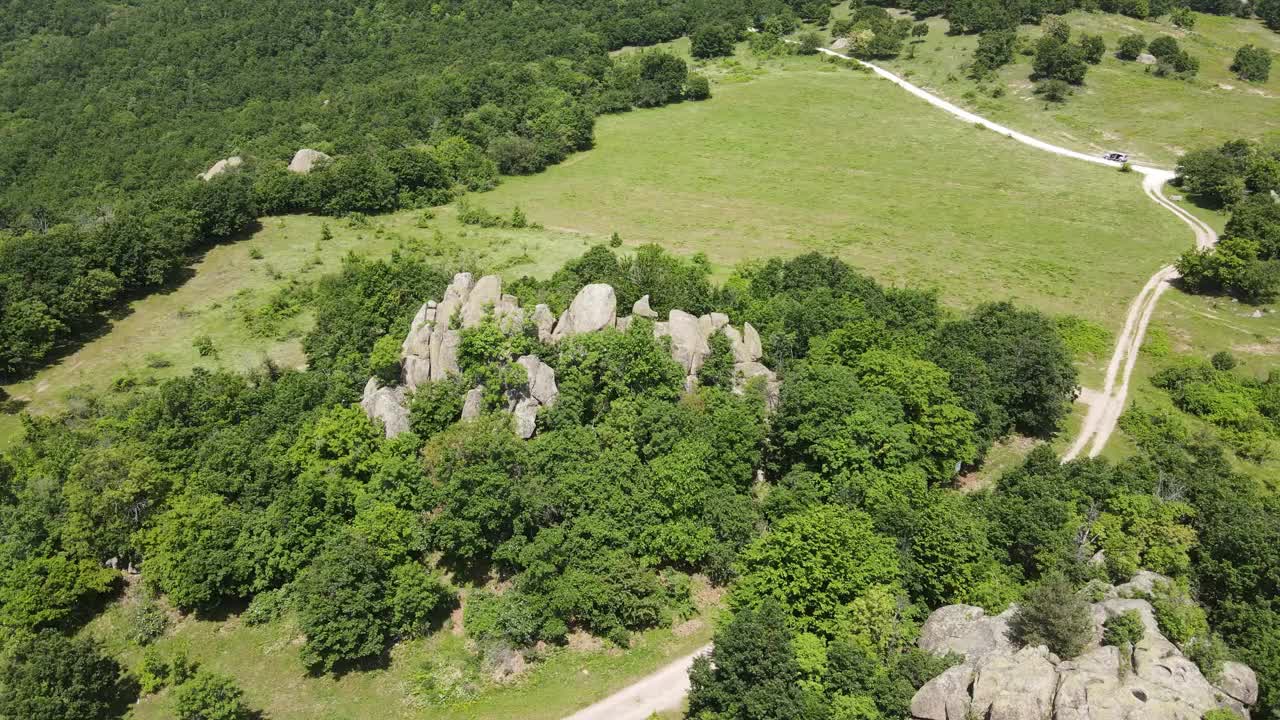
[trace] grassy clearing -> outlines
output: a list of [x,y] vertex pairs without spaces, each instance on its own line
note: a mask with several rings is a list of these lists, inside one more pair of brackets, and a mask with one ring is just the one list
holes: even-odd
[[[203,666],[236,678],[244,690],[249,704],[273,720],[395,720],[430,717],[434,720],[557,720],[626,686],[660,666],[689,653],[709,641],[719,609],[718,593],[699,593],[700,615],[672,629],[658,629],[635,634],[631,648],[624,652],[594,641],[551,650],[512,682],[496,683],[479,667],[474,648],[449,622],[427,638],[397,644],[383,667],[333,676],[309,676],[297,655],[302,636],[288,617],[265,626],[247,626],[234,615],[226,620],[202,620],[189,616],[179,618],[170,632],[155,645],[164,654],[183,649]],[[127,597],[112,606],[85,629],[132,667],[140,666],[143,649],[125,639]],[[174,716],[171,690],[143,697],[129,716],[134,720],[162,720]],[[449,679],[470,680],[475,686],[451,694]]]
[[[1228,70],[1237,47],[1250,43],[1280,54],[1280,35],[1265,28],[1258,21],[1198,14],[1194,31],[1179,30],[1167,21],[1147,22],[1113,14],[1074,12],[1064,16],[1074,31],[1103,35],[1109,52],[1100,65],[1090,67],[1085,86],[1064,104],[1049,107],[1032,93],[1030,56],[1017,55],[1013,64],[1002,69],[994,81],[980,85],[967,77],[965,67],[971,60],[977,36],[948,36],[946,20],[929,19],[931,33],[911,51],[883,64],[930,90],[991,119],[1043,139],[1087,152],[1129,151],[1138,162],[1172,167],[1181,151],[1240,137],[1257,137],[1280,130],[1280,73],[1273,73],[1268,83],[1253,84],[1240,81]],[[1162,34],[1172,35],[1202,63],[1198,76],[1190,81],[1155,77],[1146,65],[1118,60],[1113,54],[1118,38],[1137,32],[1151,39]],[[1039,27],[1023,27],[1022,32],[1030,38],[1040,37]],[[991,97],[995,88],[1005,91],[1003,97]]]
[[937,288],[945,302],[962,305],[1008,296],[1055,313],[1071,312],[1113,329],[1120,323],[1116,313],[1141,286],[1140,272],[1157,268],[1191,242],[1185,229],[1142,197],[1135,177],[1065,161],[959,122],[867,74],[843,70],[810,58],[790,60],[787,72],[766,74],[749,83],[718,85],[713,101],[603,118],[597,130],[597,148],[537,176],[512,179],[482,199],[503,208],[518,202],[547,226],[604,238],[616,230],[627,243],[658,242],[683,253],[704,252],[720,267],[772,255],[817,250],[837,254],[892,285]]
[[[956,121],[870,75],[837,68],[810,57],[760,63],[742,56],[702,67],[717,83],[713,100],[601,118],[596,148],[536,176],[513,178],[473,201],[500,213],[520,204],[542,230],[480,230],[460,227],[446,208],[422,228],[414,211],[374,218],[366,228],[329,219],[333,238],[316,249],[323,219],[306,215],[267,219],[261,230],[243,241],[213,248],[192,268],[194,276],[171,291],[135,301],[107,332],[28,381],[5,388],[37,414],[60,406],[66,390],[84,385],[101,390],[123,375],[144,382],[203,366],[250,367],[267,358],[291,367],[303,361],[297,340],[310,322],[304,312],[265,335],[255,334],[241,312],[263,306],[282,288],[333,271],[348,251],[381,257],[402,246],[486,271],[544,274],[617,230],[628,245],[656,242],[681,253],[706,252],[721,276],[739,262],[812,250],[835,253],[890,284],[937,289],[947,303],[966,305],[1007,296],[1054,313],[1074,313],[1115,331],[1125,305],[1146,277],[1191,242],[1184,227],[1144,199],[1135,177],[1056,158]],[[192,343],[204,334],[214,342],[217,357],[199,357]],[[18,435],[15,416],[0,417],[0,439]],[[169,364],[148,368],[149,359]]]

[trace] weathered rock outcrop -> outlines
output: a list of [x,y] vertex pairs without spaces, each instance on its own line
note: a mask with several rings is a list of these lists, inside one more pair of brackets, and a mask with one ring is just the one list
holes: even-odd
[[615,326],[617,301],[614,290],[611,285],[597,283],[585,286],[577,294],[567,310],[559,318],[552,335],[552,340],[556,342],[575,335],[596,331]]
[[240,167],[243,163],[243,159],[239,156],[233,156],[218,161],[207,170],[199,175],[200,179],[206,182],[225,173]]
[[1118,596],[1151,587],[1161,576],[1142,572],[1131,581],[1111,590],[1108,598],[1092,606],[1096,638],[1101,638],[1103,621],[1128,611],[1136,611],[1144,624],[1144,637],[1127,658],[1119,648],[1093,643],[1082,655],[1070,660],[1061,660],[1042,646],[1016,648],[1007,635],[1012,610],[993,617],[976,607],[956,604],[935,610],[921,630],[920,647],[936,654],[953,652],[963,656],[964,661],[925,684],[912,699],[911,715],[922,720],[965,720],[973,717],[1000,720],[1197,720],[1214,707],[1229,707],[1247,717],[1247,706],[1257,700],[1257,683],[1252,670],[1238,663],[1228,663],[1216,688],[1182,652],[1160,633],[1151,605],[1146,600]]
[[405,402],[405,393],[402,387],[381,387],[376,378],[370,378],[364,389],[361,406],[371,420],[379,421],[383,424],[386,436],[390,438],[409,430],[409,414]]
[[[518,333],[526,326],[526,314],[515,296],[503,293],[501,279],[493,274],[476,279],[469,273],[457,273],[446,288],[440,301],[427,301],[416,314],[401,347],[401,388],[393,389],[399,393],[384,396],[383,404],[397,402],[403,410],[406,391],[412,393],[425,384],[459,374],[458,355],[463,330],[477,326],[491,315],[505,333]],[[759,335],[748,322],[739,330],[730,324],[728,316],[717,312],[698,317],[674,308],[665,322],[653,322],[655,337],[670,337],[672,358],[684,369],[686,392],[697,387],[697,375],[711,349],[710,340],[718,331],[729,339],[735,365],[735,392],[743,393],[752,380],[761,377],[771,409],[778,402],[779,384],[774,372],[759,362],[762,353]],[[617,317],[617,297],[611,285],[594,284],[583,287],[557,320],[547,305],[538,304],[527,318],[543,343],[556,343],[576,335],[610,329],[626,332],[636,318],[656,318],[646,295],[632,306],[632,315]],[[528,384],[507,391],[506,410],[512,414],[516,432],[526,439],[535,432],[538,411],[555,403],[558,393],[554,369],[535,355],[526,355],[514,360],[527,372]],[[483,410],[483,390],[477,387],[466,394],[463,419],[477,417]],[[389,437],[408,428],[406,410],[406,422],[387,423]],[[365,410],[374,418],[372,403]],[[392,411],[385,406],[378,412],[386,414]]]
[[288,166],[288,170],[301,174],[306,174],[312,171],[317,165],[328,162],[333,158],[325,153],[313,149],[303,148],[296,152]]

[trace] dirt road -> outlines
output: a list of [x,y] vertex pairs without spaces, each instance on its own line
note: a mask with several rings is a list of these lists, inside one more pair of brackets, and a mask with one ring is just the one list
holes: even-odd
[[655,713],[678,709],[690,688],[688,672],[695,658],[710,651],[712,645],[708,645],[662,668],[634,684],[570,716],[567,720],[645,720]]

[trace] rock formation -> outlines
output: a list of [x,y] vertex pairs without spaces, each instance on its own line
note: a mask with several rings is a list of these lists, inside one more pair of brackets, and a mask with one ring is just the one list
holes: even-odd
[[[954,652],[965,660],[925,684],[912,699],[911,713],[920,720],[966,720],[970,718],[1008,720],[1199,720],[1207,710],[1226,706],[1247,717],[1247,707],[1257,700],[1257,680],[1252,670],[1240,663],[1227,663],[1217,686],[1210,683],[1192,661],[1160,633],[1151,605],[1145,600],[1121,596],[1150,591],[1153,582],[1162,578],[1152,573],[1141,573],[1130,582],[1112,589],[1104,601],[1092,605],[1096,640],[1077,658],[1062,661],[1043,646],[1017,648],[1008,635],[1013,609],[991,617],[980,608],[961,604],[936,609],[922,628],[919,647],[936,654]],[[1128,659],[1118,647],[1100,645],[1103,622],[1132,609],[1140,615],[1145,634]]]
[[[371,378],[363,405],[369,417],[383,420],[389,437],[408,429],[405,397],[426,383],[442,380],[459,373],[457,356],[464,328],[476,327],[490,314],[505,333],[518,333],[525,327],[526,315],[515,296],[503,294],[501,278],[493,274],[476,279],[469,273],[457,273],[447,287],[440,302],[427,301],[416,314],[401,347],[401,388],[383,388]],[[774,372],[759,362],[762,352],[759,334],[748,322],[737,330],[723,313],[713,313],[698,317],[674,308],[665,322],[654,322],[655,337],[669,337],[672,358],[684,369],[686,392],[697,387],[697,375],[710,351],[710,338],[719,331],[729,339],[734,361],[735,377],[734,392],[743,393],[750,382],[761,377],[770,407],[776,406],[780,386]],[[527,318],[543,343],[556,343],[579,334],[611,329],[626,332],[635,317],[657,318],[646,295],[632,306],[633,314],[618,318],[616,292],[608,284],[591,284],[582,288],[558,320],[545,304],[538,304]],[[512,413],[515,430],[524,439],[536,431],[536,418],[541,408],[554,406],[558,393],[554,369],[535,355],[525,355],[514,361],[526,370],[527,384],[507,391],[505,411]],[[483,388],[468,391],[461,418],[476,418],[483,410]]]
[[225,173],[240,167],[243,163],[243,159],[239,156],[233,156],[218,161],[206,171],[200,174],[199,178],[206,182]]
[[288,169],[293,172],[301,174],[306,174],[312,171],[317,165],[328,162],[332,159],[328,154],[312,149],[305,148],[297,151],[289,164]]
[[404,388],[381,387],[376,378],[370,378],[364,389],[361,405],[369,419],[382,422],[387,437],[391,438],[409,430],[409,413],[405,403],[405,395]]

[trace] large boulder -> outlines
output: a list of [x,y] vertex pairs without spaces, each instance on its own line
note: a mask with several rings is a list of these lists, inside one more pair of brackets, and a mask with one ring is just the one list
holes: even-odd
[[707,335],[704,334],[697,318],[681,310],[673,309],[669,314],[665,328],[671,339],[671,351],[673,359],[682,367],[687,375],[696,375],[710,349],[707,340]]
[[973,682],[974,670],[971,665],[963,664],[948,669],[922,686],[912,699],[910,709],[912,716],[924,720],[970,720],[969,709],[971,702],[969,689]]
[[986,656],[976,663],[976,680],[973,685],[971,707],[977,716],[998,720],[1034,720],[1049,717],[1052,711],[1059,676],[1046,647],[1025,647],[1013,654],[995,653]]
[[500,277],[493,275],[487,275],[480,278],[470,289],[461,307],[461,328],[470,328],[479,325],[485,316],[486,309],[490,309],[498,305],[502,298],[502,285]]
[[297,151],[289,164],[288,169],[292,172],[302,174],[307,174],[321,164],[329,162],[332,158],[328,155],[320,151],[308,148],[304,148]]
[[547,406],[553,405],[558,397],[558,391],[554,368],[541,361],[536,355],[523,355],[515,361],[524,368],[528,377],[528,394],[541,404]]
[[540,404],[535,398],[527,397],[518,401],[512,409],[513,425],[515,432],[521,439],[529,439],[536,431],[536,420]]
[[552,339],[557,342],[571,336],[597,331],[614,326],[616,319],[616,296],[612,286],[600,283],[586,285],[580,290],[568,308],[562,315],[553,332]]
[[1116,586],[1108,593],[1108,597],[1131,598],[1149,597],[1154,594],[1154,587],[1160,583],[1173,582],[1169,577],[1146,570],[1140,570],[1127,582]]
[[536,304],[531,320],[537,329],[538,335],[540,341],[546,343],[551,341],[554,327],[556,319],[546,304]]
[[238,156],[233,156],[218,161],[207,170],[199,175],[200,179],[206,182],[216,177],[238,168],[243,164],[243,159]]
[[632,315],[652,319],[656,319],[658,315],[650,306],[650,296],[645,294],[633,304],[632,311]]
[[430,377],[432,381],[443,380],[460,372],[457,356],[461,343],[461,332],[457,330],[446,330],[441,328],[432,333],[430,364]]
[[406,406],[403,388],[395,388],[381,387],[376,378],[370,378],[364,389],[361,406],[370,420],[379,421],[383,424],[386,437],[391,438],[409,430],[409,412]]
[[464,397],[464,401],[461,416],[461,420],[469,420],[477,418],[481,415],[484,407],[484,386],[478,386],[467,391]]
[[989,617],[982,608],[968,605],[952,605],[940,608],[932,613],[922,627],[919,642],[921,648],[937,655],[955,653],[963,656],[970,661],[976,661],[992,654],[1012,653],[1013,646],[1008,637],[1009,627],[1008,623],[1009,613]]
[[1239,702],[1246,705],[1251,705],[1257,702],[1259,688],[1256,674],[1252,669],[1241,663],[1233,661],[1226,661],[1223,666],[1221,677],[1216,687],[1230,697]]

